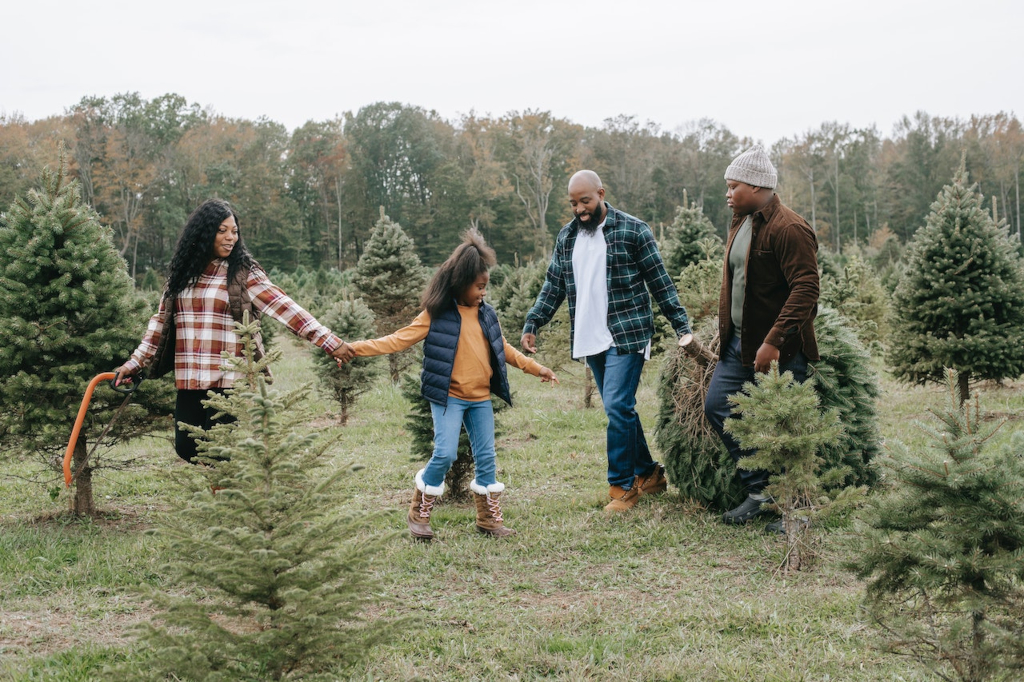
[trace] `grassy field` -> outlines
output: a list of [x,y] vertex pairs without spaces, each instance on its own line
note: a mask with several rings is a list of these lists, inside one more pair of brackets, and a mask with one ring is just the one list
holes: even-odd
[[[376,651],[353,678],[380,680],[522,680],[548,678],[571,680],[930,680],[909,661],[884,654],[859,610],[863,586],[840,566],[857,548],[853,530],[840,528],[828,534],[820,562],[811,570],[784,577],[776,570],[782,560],[783,540],[763,534],[763,523],[733,529],[673,492],[643,500],[633,512],[608,519],[602,509],[606,497],[603,412],[582,409],[582,377],[578,367],[559,372],[563,385],[554,388],[515,371],[511,376],[517,407],[501,414],[505,434],[498,444],[499,479],[509,487],[504,506],[506,522],[520,533],[509,541],[496,541],[474,532],[472,506],[447,504],[437,508],[434,526],[438,537],[433,544],[413,543],[402,531],[414,473],[423,464],[411,460],[403,423],[408,407],[397,390],[383,383],[362,398],[342,436],[335,458],[366,465],[344,483],[349,504],[363,510],[386,511],[369,531],[382,539],[373,567],[383,616],[414,615],[420,624]],[[131,628],[154,614],[135,592],[139,584],[161,585],[159,544],[143,532],[172,492],[162,487],[158,471],[181,466],[165,436],[131,445],[148,453],[148,467],[97,478],[96,501],[106,512],[95,520],[73,520],[62,514],[68,501],[9,477],[0,478],[0,680],[95,680],[105,664],[136,655]],[[939,387],[909,388],[884,379],[881,409],[884,437],[920,442],[909,422],[943,401]],[[999,439],[1021,426],[1024,399],[1019,384],[980,386],[984,410],[1010,418]],[[279,386],[287,387],[314,380],[307,351],[283,340],[285,359],[274,368]],[[654,425],[658,362],[647,367],[639,400],[645,424]],[[334,428],[330,404],[318,397],[316,428]]]

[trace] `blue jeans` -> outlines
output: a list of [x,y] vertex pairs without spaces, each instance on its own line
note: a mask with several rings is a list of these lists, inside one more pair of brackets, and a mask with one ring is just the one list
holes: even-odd
[[[744,384],[755,380],[755,372],[753,366],[743,366],[741,356],[741,342],[739,336],[734,334],[727,344],[723,344],[708,390],[705,402],[705,416],[726,447],[734,462],[744,457],[753,455],[754,451],[742,449],[734,438],[723,430],[726,418],[737,418],[732,414],[728,396],[741,392]],[[737,468],[737,475],[749,494],[760,494],[767,484],[769,476],[768,472],[760,470],[749,470]],[[779,366],[779,373],[790,371],[796,381],[802,382],[806,380],[807,372],[807,360],[803,353],[798,353],[793,359]]]
[[607,435],[608,485],[631,489],[635,476],[646,476],[654,472],[655,464],[647,444],[636,408],[636,393],[645,361],[643,353],[621,353],[615,346],[602,353],[587,357],[587,362],[593,373],[608,419]]
[[481,487],[496,483],[495,439],[493,407],[489,399],[481,401],[467,401],[448,396],[447,407],[430,403],[434,427],[434,451],[423,472],[423,482],[430,486],[441,486],[447,473],[456,460],[461,429],[464,423],[471,444],[475,468],[475,480]]

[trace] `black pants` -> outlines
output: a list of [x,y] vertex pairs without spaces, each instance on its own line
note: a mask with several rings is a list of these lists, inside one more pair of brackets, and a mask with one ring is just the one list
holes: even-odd
[[205,390],[178,390],[174,415],[175,449],[178,455],[187,462],[194,463],[194,459],[197,453],[197,444],[193,436],[180,428],[178,423],[182,422],[208,430],[216,423],[229,423],[235,420],[234,417],[225,415],[216,420],[212,419],[217,410],[203,405],[202,401],[206,400],[209,392],[224,394],[224,389],[215,389]]

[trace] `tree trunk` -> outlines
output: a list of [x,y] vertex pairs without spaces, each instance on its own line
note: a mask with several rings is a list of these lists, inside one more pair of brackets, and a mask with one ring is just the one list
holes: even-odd
[[817,234],[816,222],[815,199],[815,195],[814,176],[813,169],[811,169],[809,176],[811,212],[811,222],[812,230]]
[[72,512],[78,516],[92,516],[95,512],[91,475],[92,467],[82,465],[87,456],[87,444],[84,436],[80,436],[73,451],[72,466],[72,472],[77,472],[74,482],[74,490],[72,502]]
[[840,214],[839,179],[838,150],[834,150],[835,176],[835,214],[836,218],[835,223],[837,254],[841,255],[842,249],[840,231],[840,222],[841,218]]
[[1018,166],[1015,172],[1016,198],[1016,206],[1017,234],[1019,240],[1021,237],[1021,217],[1020,194],[1020,176],[1019,161]]
[[799,520],[794,515],[792,511],[784,515],[783,520],[785,534],[787,545],[787,558],[785,572],[793,572],[801,570],[802,566],[801,543],[802,528]]
[[972,649],[969,659],[969,667],[967,679],[973,682],[980,682],[989,678],[988,662],[984,651],[985,643],[985,611],[972,611]]
[[339,271],[344,269],[343,260],[344,251],[343,246],[343,233],[342,229],[343,219],[342,203],[340,187],[340,180],[336,178],[335,185],[338,214],[338,267]]
[[584,407],[590,409],[593,405],[593,396],[596,386],[594,382],[592,372],[589,365],[585,364],[585,373],[584,396]]
[[961,407],[970,397],[969,383],[970,379],[970,372],[966,370],[961,370],[958,375],[959,398]]

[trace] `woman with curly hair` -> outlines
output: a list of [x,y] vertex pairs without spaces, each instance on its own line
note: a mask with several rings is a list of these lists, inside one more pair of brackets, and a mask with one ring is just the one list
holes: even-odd
[[[195,439],[179,427],[180,422],[208,429],[212,426],[214,411],[202,405],[209,391],[224,392],[238,377],[236,372],[222,370],[222,350],[236,356],[241,355],[242,345],[233,327],[246,310],[255,319],[266,313],[283,324],[296,335],[313,343],[334,357],[347,358],[351,349],[270,281],[262,267],[254,260],[241,238],[238,217],[226,200],[210,199],[197,208],[190,216],[175,248],[165,289],[157,311],[150,320],[142,342],[127,362],[115,370],[115,382],[119,383],[145,367],[153,378],[173,370],[177,392],[175,415],[175,450],[180,457],[191,463],[195,460],[197,449]],[[257,354],[262,355],[262,342],[257,334]]]

